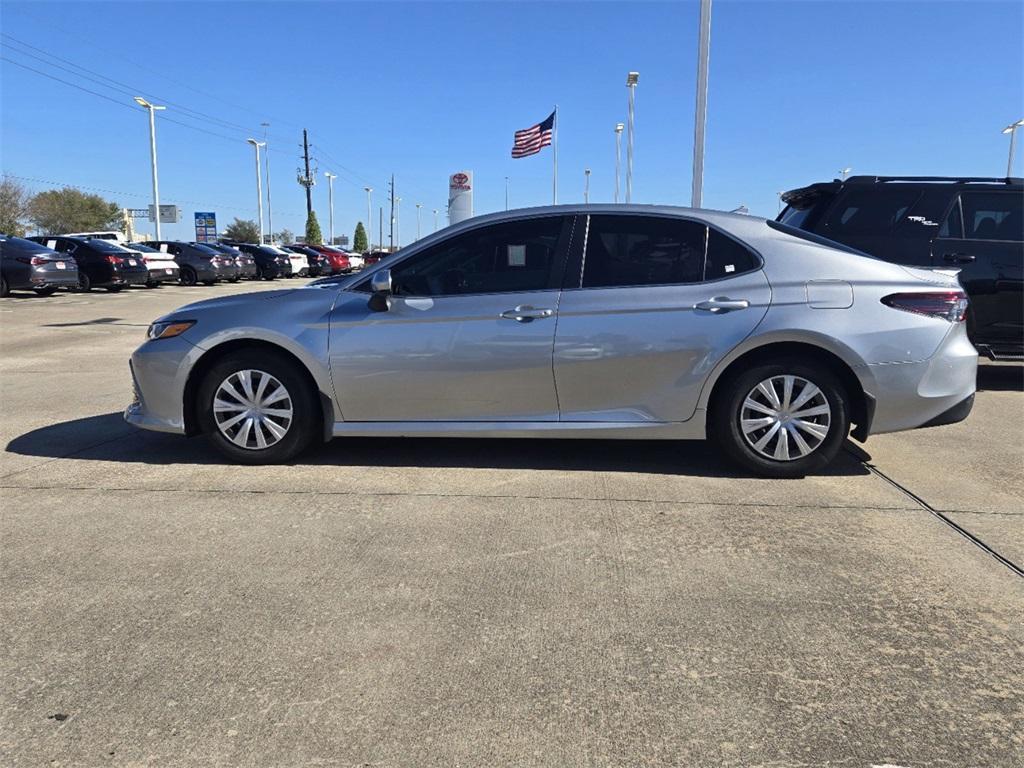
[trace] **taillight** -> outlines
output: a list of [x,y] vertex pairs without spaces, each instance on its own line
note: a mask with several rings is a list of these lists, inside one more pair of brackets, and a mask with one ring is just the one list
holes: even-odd
[[961,291],[944,291],[942,292],[914,293],[899,293],[886,296],[881,300],[883,304],[901,310],[923,315],[939,318],[952,322],[963,322],[968,306],[968,299],[965,293]]
[[41,266],[47,264],[50,260],[44,257],[37,256],[32,258],[30,262],[32,266]]
[[108,255],[106,258],[108,262],[114,265],[123,265],[123,259],[124,258],[112,255]]

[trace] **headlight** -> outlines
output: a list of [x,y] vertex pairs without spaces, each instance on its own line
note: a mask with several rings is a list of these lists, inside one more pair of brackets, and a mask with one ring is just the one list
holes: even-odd
[[183,333],[194,325],[196,321],[160,321],[150,325],[147,331],[147,338],[151,340],[173,338]]

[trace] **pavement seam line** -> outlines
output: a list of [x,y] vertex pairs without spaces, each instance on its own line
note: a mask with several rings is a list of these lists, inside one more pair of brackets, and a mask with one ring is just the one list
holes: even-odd
[[1018,576],[1024,578],[1024,569],[1013,561],[1001,554],[965,528],[961,526],[941,511],[937,510],[919,496],[879,469],[874,464],[862,459],[862,464],[873,474],[886,482],[912,500],[922,508],[989,555],[1008,568]]
[[570,501],[658,504],[670,504],[692,506],[726,506],[750,508],[793,509],[814,509],[844,511],[864,510],[870,511],[917,512],[916,507],[873,506],[855,505],[785,504],[749,502],[728,502],[658,499],[590,497],[582,496],[544,496],[515,494],[421,493],[378,492],[374,491],[226,489],[166,488],[145,488],[94,486],[56,486],[0,484],[0,490],[44,491],[48,490],[75,491],[169,493],[274,495],[316,495],[333,496],[415,498],[515,499],[553,501]]

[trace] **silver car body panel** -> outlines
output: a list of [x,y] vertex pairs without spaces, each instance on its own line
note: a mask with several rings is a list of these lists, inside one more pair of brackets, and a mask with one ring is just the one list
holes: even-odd
[[[888,308],[880,300],[891,293],[956,289],[955,275],[902,267],[791,236],[756,217],[674,207],[593,205],[544,207],[478,217],[433,234],[353,276],[314,283],[302,288],[225,297],[186,306],[165,317],[198,321],[179,338],[145,342],[131,359],[141,398],[126,411],[127,420],[145,428],[185,432],[184,399],[189,375],[202,356],[226,343],[251,340],[274,345],[293,355],[309,372],[330,412],[325,435],[507,436],[702,439],[711,393],[724,371],[743,355],[774,343],[804,343],[826,351],[843,360],[875,403],[871,434],[921,426],[973,394],[977,354],[966,338],[965,325]],[[763,259],[763,269],[701,284],[541,291],[425,298],[392,296],[388,312],[370,310],[367,293],[355,289],[371,275],[462,231],[511,219],[608,213],[649,214],[697,219],[742,241]],[[696,305],[716,297],[747,301],[747,309],[718,314],[699,311]],[[501,317],[501,313],[523,305],[552,310],[550,315],[525,324]]]

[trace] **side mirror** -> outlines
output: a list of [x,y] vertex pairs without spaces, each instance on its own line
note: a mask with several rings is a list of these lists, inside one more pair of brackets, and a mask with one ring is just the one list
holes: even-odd
[[383,269],[374,273],[371,277],[370,285],[372,293],[368,304],[370,309],[376,312],[381,312],[388,311],[390,307],[388,299],[392,294],[392,283],[390,269]]

